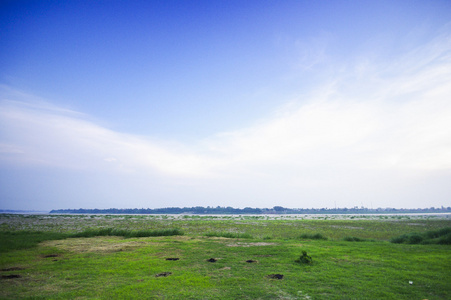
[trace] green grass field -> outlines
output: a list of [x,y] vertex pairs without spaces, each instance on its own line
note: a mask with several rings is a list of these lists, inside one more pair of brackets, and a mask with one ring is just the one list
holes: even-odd
[[[0,299],[451,299],[451,245],[393,243],[389,241],[401,236],[430,236],[436,238],[431,232],[451,227],[451,219],[435,217],[377,216],[318,217],[314,218],[283,216],[272,218],[261,216],[206,217],[200,216],[116,216],[0,215]],[[305,250],[314,262],[305,264],[298,261]]]

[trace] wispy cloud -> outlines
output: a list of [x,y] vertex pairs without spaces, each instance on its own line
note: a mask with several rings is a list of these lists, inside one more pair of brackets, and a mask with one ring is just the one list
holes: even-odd
[[37,166],[47,166],[90,170],[95,169],[114,170],[120,172],[132,172],[143,169],[175,175],[189,174],[194,175],[202,172],[202,163],[199,158],[185,150],[184,146],[175,143],[157,142],[144,137],[117,132],[101,126],[90,120],[83,114],[41,103],[28,102],[23,102],[3,100],[1,104],[0,111],[2,126],[2,159],[4,163],[17,163],[22,165]]
[[423,170],[444,169],[451,169],[451,85],[451,63],[449,38],[445,36],[433,41],[426,47],[415,49],[394,61],[387,61],[380,65],[367,61],[364,66],[358,62],[314,91],[307,97],[299,100],[278,111],[272,119],[263,121],[253,127],[233,132],[221,134],[211,141],[210,147],[239,162],[284,163],[299,167],[306,166],[325,168],[336,166],[344,166],[362,169],[375,168],[394,168]]

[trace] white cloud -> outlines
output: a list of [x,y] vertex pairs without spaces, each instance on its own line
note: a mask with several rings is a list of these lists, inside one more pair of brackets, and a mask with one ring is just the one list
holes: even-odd
[[113,168],[109,165],[105,165],[104,162],[115,163],[118,171],[135,171],[139,169],[147,169],[173,175],[196,174],[203,172],[202,164],[196,156],[180,149],[182,146],[174,143],[169,144],[153,142],[146,138],[112,131],[83,118],[83,115],[60,109],[55,109],[50,106],[35,105],[27,102],[3,101],[0,108],[0,113],[2,125],[2,139],[6,141],[7,149],[14,149],[16,156],[1,156],[4,161],[17,163],[89,170],[92,169]]

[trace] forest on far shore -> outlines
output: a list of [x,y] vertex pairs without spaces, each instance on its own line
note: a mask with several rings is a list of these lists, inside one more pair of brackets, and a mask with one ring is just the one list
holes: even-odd
[[414,209],[400,208],[377,208],[375,209],[362,207],[344,208],[287,208],[280,206],[275,206],[272,208],[255,208],[247,207],[243,208],[223,207],[219,206],[215,207],[206,206],[208,207],[197,206],[195,207],[177,207],[157,208],[153,209],[149,208],[118,209],[120,208],[98,209],[61,209],[51,210],[50,213],[61,214],[254,214],[258,215],[263,214],[378,214],[409,213],[451,213],[451,207],[429,208],[418,208]]

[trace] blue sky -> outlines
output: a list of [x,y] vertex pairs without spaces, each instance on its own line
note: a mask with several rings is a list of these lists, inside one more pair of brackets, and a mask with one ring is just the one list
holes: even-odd
[[197,206],[270,207],[277,205],[288,207],[428,207],[451,206],[451,3],[447,1],[3,1],[0,7],[0,209],[24,209]]

